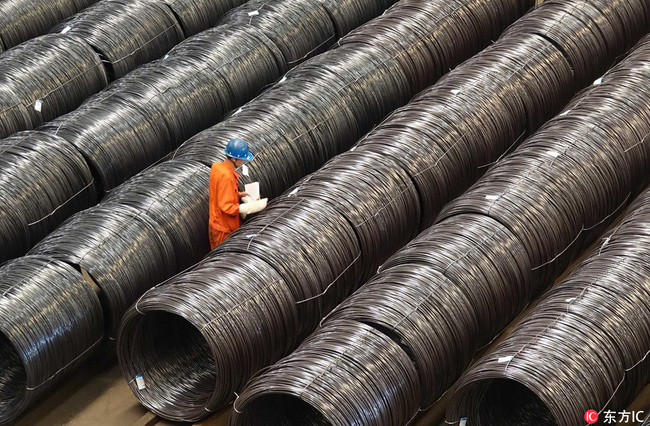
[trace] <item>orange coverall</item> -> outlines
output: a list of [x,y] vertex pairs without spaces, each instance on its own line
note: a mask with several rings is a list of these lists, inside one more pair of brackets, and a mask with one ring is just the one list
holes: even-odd
[[229,161],[225,160],[224,162],[218,163],[214,163],[211,169],[209,188],[209,237],[211,248],[214,249],[217,245],[221,243],[234,231],[240,227],[239,206],[239,193],[237,180],[239,176],[234,167]]

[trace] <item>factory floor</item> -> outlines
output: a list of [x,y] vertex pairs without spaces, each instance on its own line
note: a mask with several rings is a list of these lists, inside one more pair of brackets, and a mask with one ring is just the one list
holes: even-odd
[[[115,357],[108,357],[104,355],[88,363],[60,386],[55,391],[16,421],[16,426],[58,426],[62,425],[79,426],[162,426],[179,424],[166,421],[154,415],[140,405],[123,378]],[[411,426],[444,425],[444,413],[449,395],[445,395],[432,407],[418,416]],[[650,385],[647,385],[630,406],[627,411],[644,411],[646,415],[650,415]],[[488,352],[508,335],[519,321],[532,309],[537,305],[537,300],[532,302],[522,314],[499,336],[487,347],[482,350],[475,359]],[[205,426],[227,426],[231,409],[228,407],[197,424]],[[592,249],[588,249],[557,281],[561,281]],[[610,228],[615,227],[628,211],[623,211]],[[602,243],[598,240],[594,245]]]

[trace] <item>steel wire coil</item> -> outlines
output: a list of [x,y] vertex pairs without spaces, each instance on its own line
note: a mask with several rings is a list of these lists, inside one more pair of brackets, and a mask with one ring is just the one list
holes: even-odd
[[520,242],[503,226],[491,219],[483,216],[464,215],[451,219],[417,237],[382,266],[380,273],[333,311],[327,318],[326,324],[335,319],[355,320],[369,324],[390,336],[404,348],[416,366],[422,390],[421,407],[428,407],[452,385],[465,369],[477,349],[485,344],[509,322],[522,309],[532,290],[530,263]]
[[161,57],[174,46],[184,40],[184,35],[172,11],[164,4],[150,1],[134,0],[103,0],[54,27],[51,32],[59,33],[64,32],[69,37],[81,38],[100,54],[110,80],[120,78],[140,65]]
[[229,10],[244,4],[247,0],[146,0],[155,3],[162,2],[168,6],[174,13],[177,18],[186,37],[190,37],[215,26],[219,21]]
[[539,6],[539,13],[532,14],[515,23],[506,31],[505,35],[517,33],[522,34],[538,34],[552,41],[565,55],[572,65],[578,86],[583,86],[589,83],[594,70],[604,71],[614,63],[620,53],[631,47],[645,34],[650,23],[650,5],[641,0],[627,1],[581,0],[576,2],[546,1]]
[[332,20],[326,10],[319,2],[312,0],[297,0],[289,2],[270,2],[266,0],[250,0],[240,7],[231,11],[220,21],[220,25],[251,26],[257,28],[269,38],[281,51],[287,64],[293,67],[308,58],[323,52],[336,41],[336,35]]
[[72,267],[54,259],[40,256],[27,256],[4,264],[0,269],[0,423],[10,422],[69,373],[88,359],[103,338],[103,318],[100,303],[94,291]]
[[[611,114],[608,109],[598,109],[596,105],[602,105],[601,97],[620,96],[631,104],[646,103],[646,89],[633,87],[622,81],[608,79],[588,92],[586,98],[574,101],[558,119],[546,125],[521,148],[490,170],[483,179],[462,197],[448,205],[438,220],[463,212],[474,212],[488,215],[499,220],[515,232],[525,245],[539,276],[537,291],[542,290],[595,235],[584,232],[603,224],[603,220],[615,213],[646,177],[632,174],[640,169],[629,166],[634,162],[643,161],[645,156],[635,157],[636,150],[627,150],[624,144],[609,141],[628,140],[627,144],[638,144],[640,135],[648,134],[647,108],[624,108],[626,119],[621,121],[622,114]],[[647,55],[643,50],[636,53]],[[617,89],[610,93],[610,87]],[[583,195],[576,197],[576,191]]]
[[[617,413],[625,408],[646,384],[650,373],[650,363],[647,359],[650,348],[650,310],[647,302],[650,292],[648,282],[650,251],[650,192],[646,191],[634,204],[626,218],[591,253],[568,277],[549,292],[537,306],[494,351],[485,356],[465,374],[456,387],[447,414],[449,424],[461,417],[469,418],[468,424],[528,424],[535,415],[535,424],[564,425],[582,424],[586,410],[594,409],[605,418],[605,410]],[[514,395],[507,407],[499,401]]]
[[1,137],[8,137],[12,132],[34,128],[41,123],[50,120],[76,108],[86,98],[106,86],[107,78],[104,68],[98,56],[89,45],[80,40],[59,34],[48,34],[25,43],[5,53],[0,56],[0,122]]
[[322,317],[352,292],[364,269],[363,261],[360,257],[361,250],[354,227],[348,222],[344,214],[329,207],[327,200],[293,198],[287,202],[272,204],[264,216],[249,221],[243,229],[234,233],[211,253],[208,258],[233,259],[242,253],[255,255],[274,267],[280,274],[298,305],[297,309],[299,324],[291,333],[300,341],[315,328]]
[[0,199],[3,207],[0,211],[3,242],[0,251],[0,262],[25,254],[29,249],[73,213],[96,204],[97,195],[92,174],[80,153],[60,138],[40,132],[23,132],[0,141]]
[[97,2],[97,0],[3,0],[0,4],[0,52],[7,50],[26,41],[48,32],[52,27],[81,10]]
[[407,424],[417,410],[417,405],[420,395],[416,370],[407,355],[389,337],[366,325],[355,321],[340,320],[331,322],[305,341],[294,353],[280,361],[251,382],[235,402],[230,425],[286,424],[319,425],[394,425]]
[[183,270],[194,264],[208,253],[210,249],[206,227],[208,220],[208,203],[209,169],[199,163],[168,161],[149,169],[126,182],[102,200],[102,205],[117,204],[127,205],[141,211],[143,215],[155,221],[160,232],[167,235],[172,244],[170,248],[174,251],[176,262],[174,270]]
[[[454,0],[443,4],[413,1],[399,2],[386,14],[374,20],[363,28],[352,31],[338,42],[339,46],[348,44],[377,45],[398,60],[408,76],[415,93],[432,84],[437,78],[467,58],[466,52],[475,52],[486,46],[488,41],[498,37],[502,29],[522,15],[534,4],[529,1],[466,1]],[[482,24],[474,26],[474,21]],[[486,34],[482,31],[493,31]]]
[[76,214],[34,247],[29,254],[46,256],[63,261],[84,271],[88,279],[99,287],[108,335],[111,339],[115,338],[120,321],[127,308],[147,289],[173,275],[175,270],[176,260],[171,237],[159,230],[160,225],[142,211],[124,204],[114,204],[110,203],[96,206]]
[[[152,289],[127,312],[121,327],[118,355],[132,390],[146,407],[163,417],[183,421],[196,421],[235,398],[232,389],[240,389],[248,378],[261,368],[275,361],[295,347],[296,341],[286,334],[298,326],[296,305],[287,285],[277,271],[256,255],[240,254],[237,258],[224,260],[218,257],[206,260],[194,269],[181,281],[173,279],[166,285]],[[145,387],[140,389],[135,380],[136,375],[142,375]],[[224,282],[223,286],[210,285],[216,278]],[[144,330],[146,338],[131,339]],[[164,353],[158,350],[164,340]],[[157,326],[164,322],[167,326],[163,329]],[[233,342],[229,346],[220,342]]]
[[337,36],[339,38],[365,23],[381,15],[384,11],[397,2],[397,0],[318,0],[328,12],[334,24]]

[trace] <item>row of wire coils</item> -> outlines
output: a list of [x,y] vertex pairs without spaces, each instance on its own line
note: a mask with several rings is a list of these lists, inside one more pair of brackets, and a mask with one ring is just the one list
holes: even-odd
[[[13,157],[4,160],[14,167],[2,171],[2,179],[15,189],[14,193],[29,192],[31,188],[42,187],[46,193],[62,194],[56,205],[43,198],[8,197],[7,204],[12,207],[12,222],[18,222],[22,231],[19,235],[14,227],[7,225],[0,233],[7,239],[14,234],[16,241],[1,248],[0,261],[20,255],[42,238],[43,233],[32,232],[30,224],[40,219],[48,234],[69,215],[93,204],[98,197],[163,157],[187,138],[217,122],[230,110],[249,100],[264,87],[276,80],[289,68],[309,56],[325,50],[336,38],[335,27],[346,28],[380,13],[379,5],[365,7],[368,0],[353,2],[329,2],[329,10],[315,0],[261,2],[257,0],[226,15],[221,25],[184,41],[172,50],[165,59],[140,67],[89,99],[78,109],[41,126],[39,130],[20,133],[20,140],[33,143],[44,138],[70,143],[82,154],[87,165],[79,176],[67,175],[73,183],[69,188],[59,182],[20,171],[27,168],[47,169],[47,173],[63,175],[60,164],[70,149],[52,151],[53,162],[43,162],[34,156],[18,161]],[[87,168],[92,172],[95,184],[81,195],[76,192],[88,185]],[[44,212],[40,218],[33,218],[31,212]],[[67,34],[46,36],[61,40]],[[251,15],[251,8],[256,8],[257,14]],[[64,48],[59,55],[67,56]]]
[[[214,265],[208,260],[192,271],[186,284],[182,275],[171,282],[149,292],[132,308],[123,324],[120,354],[127,378],[142,374],[148,385],[145,389],[132,388],[147,407],[170,418],[187,419],[228,401],[236,389],[229,380],[217,380],[217,390],[211,390],[217,377],[232,377],[234,366],[241,367],[235,383],[267,363],[268,359],[246,357],[247,365],[234,362],[240,350],[236,343],[241,340],[259,339],[257,353],[269,356],[278,352],[277,346],[291,345],[310,332],[324,314],[352,291],[359,280],[371,274],[386,257],[418,232],[421,214],[419,195],[410,183],[411,177],[394,163],[379,155],[360,151],[364,145],[371,145],[373,132],[352,153],[344,154],[298,185],[263,215],[232,236],[208,258],[222,261]],[[208,291],[221,291],[223,285],[231,287],[226,276],[222,278],[220,268],[224,260],[234,262],[242,253],[253,254],[278,270],[295,300],[299,325],[295,333],[274,334],[270,330],[245,332],[225,338],[236,346],[227,345],[213,334],[212,328],[231,329],[231,310],[209,302],[218,299]],[[542,70],[550,76],[548,86],[536,88],[530,84],[528,90],[542,98],[551,87],[565,88],[554,108],[555,113],[577,84],[563,54],[536,53],[540,44],[557,49],[542,38],[533,38],[519,65],[513,60],[511,73],[518,76],[519,85],[513,85],[512,78],[499,80],[504,98],[519,96],[535,117],[535,105],[548,105],[543,102],[534,103],[532,95],[515,92]],[[192,369],[192,363],[178,363],[166,351],[173,353],[191,344],[186,341],[175,342],[161,331],[171,327],[182,328],[184,336],[195,327],[191,345],[202,347],[202,352],[215,358],[201,363],[202,368]],[[531,125],[522,106],[517,113],[519,131],[510,131],[510,141],[492,154],[492,162]],[[457,100],[470,105],[477,97],[471,89],[458,84],[452,87],[442,85],[438,93],[452,98],[464,90],[468,93]],[[177,376],[197,377],[191,389],[181,388],[166,380],[163,373],[175,369]],[[475,92],[495,78],[489,74],[473,83]],[[593,77],[611,62],[618,53],[612,50],[608,59],[602,59],[601,68],[592,70]],[[552,60],[553,66],[526,65],[531,56],[539,61]],[[136,343],[143,336],[138,331],[140,326],[146,328],[149,341],[145,346]],[[243,298],[233,305],[238,309],[253,309]],[[455,75],[462,82],[464,65],[453,72],[445,81]],[[502,134],[492,134],[492,144],[503,144]],[[400,109],[375,131],[387,128]],[[498,56],[500,41],[486,55]],[[172,312],[185,318],[190,324],[179,318],[166,316],[163,312]],[[505,113],[490,111],[481,114],[501,117]],[[486,158],[477,157],[476,168],[485,164]],[[636,25],[645,25],[645,16],[642,12]],[[466,115],[474,117],[480,109],[476,107]],[[258,304],[254,315],[264,315]],[[598,32],[596,23],[591,21],[592,29]],[[317,216],[311,211],[316,208],[321,211]],[[426,110],[422,105],[413,111]],[[486,90],[485,99],[492,93]],[[216,367],[204,370],[205,365]],[[499,129],[510,129],[506,124]],[[238,331],[243,325],[237,322]],[[470,140],[466,146],[473,147]]]
[[[113,339],[123,311],[148,288],[201,259],[209,249],[206,229],[209,167],[189,161],[168,161],[147,170],[111,191],[99,205],[75,215],[33,249],[32,255],[4,264],[1,275],[34,256],[60,265],[71,265],[78,282],[82,275],[95,286],[101,305],[85,303],[73,315],[88,316],[87,321],[98,315],[102,319],[101,332]],[[236,13],[244,13],[248,18],[264,16],[256,25],[235,23],[195,37],[177,48],[183,52],[175,56],[177,69],[193,66],[195,79],[186,83],[195,96],[213,96],[207,89],[213,87],[215,75],[230,76],[233,89],[222,93],[244,103],[248,96],[235,90],[238,79],[244,80],[257,66],[261,75],[268,70],[260,66],[261,49],[270,52],[273,74],[255,87],[240,85],[252,94],[279,76],[281,71],[326,48],[333,40],[334,28],[346,28],[381,12],[377,3],[365,8],[367,0],[355,2],[327,2],[328,9],[323,9],[317,1],[252,3],[269,8],[269,12],[250,15],[250,10],[245,8],[224,19],[238,19]],[[34,180],[40,173],[42,181],[68,181],[64,196],[48,190],[46,186],[36,187],[27,193],[18,185],[8,193],[7,205],[25,206],[32,224],[42,224],[42,229],[34,230],[32,244],[68,215],[91,204],[90,198],[81,201],[74,198],[92,186],[94,169],[87,166],[64,138],[63,125],[58,136],[46,131],[18,134],[2,150],[13,159],[7,162],[8,186],[32,163],[42,163],[45,170],[30,169]],[[97,348],[95,342],[80,349],[85,343],[82,326],[66,326],[44,310],[33,328],[47,330],[58,326],[59,339],[47,344],[46,332],[36,337],[19,333],[25,322],[19,316],[14,324],[3,329],[2,351],[13,355],[6,358],[6,370],[0,393],[8,409],[0,414],[0,423],[11,420],[49,389]],[[120,80],[98,95],[97,99],[124,99],[123,87],[142,88],[144,81],[137,78],[155,69],[155,64],[140,69]],[[32,268],[20,279],[10,278],[16,290],[41,279],[39,268]],[[24,292],[15,291],[16,298],[0,300],[14,306],[28,304],[40,307],[46,300],[23,299]],[[196,84],[199,77],[218,60],[228,65],[228,73],[221,67]],[[30,373],[33,367],[43,374],[27,384],[14,378]],[[78,358],[61,357],[60,341],[66,340],[75,344],[67,346]],[[170,90],[178,84],[179,74],[163,75],[163,81]],[[1,218],[7,227],[22,223],[11,214]],[[284,27],[301,41],[292,48],[290,39],[280,31]],[[115,103],[114,114],[123,119],[126,103]],[[174,105],[180,112],[186,105],[188,96],[180,96]],[[84,187],[71,185],[75,174],[84,175]],[[88,123],[84,131],[99,131],[97,127],[107,123]],[[295,24],[302,19],[304,35],[296,36]],[[224,45],[222,35],[233,35],[230,46]],[[72,310],[78,301],[70,298],[66,310]],[[109,126],[124,126],[124,121],[114,119]],[[269,24],[281,22],[282,14],[288,15],[284,26]],[[190,125],[193,111],[187,111],[185,124]],[[40,392],[25,391],[23,385],[38,388]],[[284,58],[282,49],[296,57]],[[257,36],[247,44],[246,34]],[[40,198],[27,198],[38,190]],[[39,135],[36,145],[29,135]],[[239,50],[235,49],[237,41],[245,45]],[[43,223],[42,217],[51,218],[52,223]],[[269,27],[267,35],[257,28]],[[329,15],[330,11],[337,21],[335,26]],[[61,217],[47,214],[49,208]],[[43,193],[47,197],[49,205],[43,203]],[[155,86],[146,86],[142,89],[156,90]],[[52,182],[63,189],[62,182]],[[43,359],[53,360],[52,364],[45,363]],[[66,293],[59,295],[65,301]]]
[[[406,424],[418,410],[408,411],[407,397],[421,396],[420,407],[425,408],[439,398],[461,375],[478,349],[491,341],[566,265],[567,260],[594,239],[626,200],[648,182],[649,148],[644,142],[650,134],[647,99],[647,69],[643,64],[650,48],[650,39],[646,38],[630,56],[568,105],[565,110],[510,155],[501,160],[465,194],[446,207],[432,226],[383,264],[378,274],[327,317],[324,325],[295,352],[253,379],[235,402],[232,424],[255,424],[266,415],[299,425],[295,419],[319,417],[332,424],[382,424]],[[625,326],[631,316],[606,303],[608,294],[599,294],[601,304],[581,305],[589,296],[580,270],[546,300],[499,349],[473,367],[460,382],[447,415],[448,424],[474,424],[579,424],[587,409],[623,408],[647,381],[647,347],[645,338],[647,323],[640,319]],[[404,354],[361,367],[356,361],[368,355],[367,342],[336,322],[344,320],[369,325],[394,341]],[[629,256],[615,244],[612,259],[595,257],[584,266],[587,278],[604,278]],[[396,381],[383,366],[388,364],[400,369],[407,354],[420,380],[420,393],[413,393],[411,372]],[[340,345],[332,349],[326,361],[319,360],[311,350],[332,339],[338,328]],[[513,379],[528,386],[530,393],[501,382],[497,379]],[[355,368],[361,380],[345,380],[343,374]],[[568,323],[572,304],[585,308]],[[619,290],[627,295],[636,282],[632,280]],[[389,420],[392,413],[406,413],[398,423]],[[643,318],[643,303],[629,300]],[[640,298],[644,291],[637,277],[635,295]],[[346,423],[339,420],[338,411],[349,413]],[[600,356],[584,349],[597,344]],[[371,422],[362,416],[375,409]],[[642,239],[636,229],[629,233]],[[614,292],[608,281],[602,285]],[[393,401],[381,402],[389,394]],[[585,392],[569,393],[585,387]]]
[[[147,385],[143,389],[132,383],[132,388],[145,406],[168,418],[191,420],[230,400],[244,377],[263,366],[273,354],[307,334],[325,313],[351,292],[359,281],[372,274],[377,265],[418,232],[421,212],[418,193],[413,186],[406,171],[384,157],[359,151],[363,145],[372,143],[372,133],[351,153],[342,155],[296,186],[288,196],[270,207],[267,213],[235,233],[185,279],[182,275],[144,295],[129,312],[122,326],[119,353],[128,380],[141,374]],[[299,326],[294,333],[273,334],[280,327],[269,320],[249,323],[252,330],[244,331],[242,322],[232,320],[232,315],[250,315],[240,310],[275,319],[277,314],[268,313],[277,303],[265,309],[260,308],[257,291],[247,298],[248,289],[227,308],[211,301],[219,298],[211,293],[234,287],[222,273],[222,265],[233,263],[243,252],[273,265],[285,283],[283,294],[288,290],[293,297]],[[512,269],[500,271],[492,264],[493,275],[484,279],[489,288],[471,300],[475,306],[492,296],[498,299],[513,316],[525,303],[520,300],[532,293],[525,266],[534,264],[520,260],[527,255],[516,235],[492,219],[492,232],[504,229],[503,246],[513,248],[504,252],[497,251]],[[369,394],[375,396],[364,401],[374,401],[390,394],[400,401],[409,400],[394,383],[378,384],[369,378],[363,391],[352,392],[341,382],[326,388],[304,389],[294,396],[304,402],[321,398],[327,420],[334,421],[342,407],[355,407],[359,416],[371,409],[369,405],[356,405],[349,398]],[[548,104],[533,101],[532,92],[544,97],[547,87],[534,90],[532,75],[513,67],[521,86],[511,89],[510,96],[518,95],[530,114],[515,110],[520,131],[511,133],[510,144],[535,125],[526,118],[536,116],[535,106]],[[559,21],[570,21],[574,26],[570,41],[578,44],[579,36],[599,38],[599,20],[587,19],[574,8],[568,7],[564,14],[549,14],[548,20],[559,26]],[[601,13],[608,25],[622,25],[621,12],[629,8],[632,19],[627,25],[637,26],[639,36],[647,26],[647,14],[639,1],[613,7],[593,8]],[[495,312],[496,307],[484,306],[479,321],[465,321],[477,325],[477,336],[483,340],[508,322]],[[549,86],[576,88],[574,75],[551,66],[545,71],[558,80],[549,79]],[[276,382],[266,383],[273,393],[291,394],[292,383],[284,373]],[[593,78],[620,54],[612,47],[591,72]],[[235,358],[241,351],[237,343],[252,340],[258,357]],[[523,52],[521,62],[527,64],[531,57],[546,61],[549,55],[532,48]],[[193,377],[191,387],[179,386],[164,377],[170,370],[174,377]],[[236,404],[235,411],[245,410],[248,402],[257,399],[258,394],[243,394]],[[487,226],[481,225],[464,248],[474,250]],[[447,96],[456,96],[468,89],[458,85],[452,89],[444,88]],[[181,347],[201,348],[191,352],[195,362],[187,362]],[[555,58],[561,69],[570,70],[562,51]],[[545,42],[549,50],[563,45],[561,32],[553,43]],[[520,284],[510,294],[505,283],[518,278]],[[332,365],[338,366],[342,358],[341,352],[332,351]],[[510,34],[530,40],[533,29]],[[626,40],[623,32],[617,32],[624,41],[607,45],[622,47],[635,39]],[[266,279],[260,270],[261,280],[268,285],[280,285],[277,279]],[[558,97],[555,112],[559,110],[570,92]],[[422,395],[421,406],[437,397],[428,393]],[[500,118],[505,112],[483,112],[484,121],[492,114]],[[163,331],[173,327],[179,331],[177,336],[170,336]],[[545,9],[540,8],[531,19],[543,18]],[[511,78],[500,82],[500,90],[511,85]],[[404,413],[403,407],[387,405],[387,409]],[[472,143],[466,143],[470,150],[464,157],[472,160]],[[226,336],[218,334],[212,329],[230,330]],[[547,31],[541,39],[531,38],[542,42],[551,35]],[[462,67],[445,79],[462,74]],[[492,139],[502,144],[501,135],[495,134]],[[196,309],[197,297],[202,301],[200,312]],[[477,97],[458,96],[460,102]],[[322,213],[314,217],[314,203]],[[305,374],[305,370],[298,365],[296,374]],[[490,48],[496,52],[505,40]],[[517,93],[525,85],[530,93]],[[484,87],[485,77],[475,85]],[[594,39],[588,39],[582,45],[590,45]],[[266,323],[265,329],[252,328]],[[351,413],[346,424],[355,420]],[[147,344],[140,343],[146,334]],[[479,157],[477,168],[484,161]],[[401,422],[410,420],[402,415]]]

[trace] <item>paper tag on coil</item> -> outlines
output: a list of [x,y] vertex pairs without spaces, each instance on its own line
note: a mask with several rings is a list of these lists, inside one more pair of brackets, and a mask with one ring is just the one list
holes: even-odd
[[250,17],[259,15],[260,14],[259,10],[253,10],[255,11],[248,12],[248,16]]
[[455,95],[457,95],[461,93],[461,91],[456,89],[452,90],[451,89],[451,93]]
[[289,193],[289,196],[292,196],[298,193],[300,188],[298,187],[296,188]]
[[283,76],[281,80],[280,79],[279,83],[282,83],[286,81],[287,79],[286,75],[284,76]]
[[555,151],[547,151],[547,154],[555,158],[558,158],[561,154],[559,152]]
[[466,426],[468,419],[466,418],[461,418],[459,422],[459,426]]
[[598,85],[602,84],[603,80],[603,77],[602,77],[598,78],[598,79],[594,81],[593,85]]
[[567,110],[563,112],[559,115],[560,117],[568,115],[571,111],[572,110]]
[[240,107],[240,108],[233,113],[233,115],[236,115],[242,112],[243,110],[244,109]]
[[138,386],[138,390],[142,390],[146,388],[145,382],[143,376],[141,375],[137,375],[135,378],[137,386]]
[[247,165],[245,164],[243,165],[242,166],[242,174],[245,176],[249,176],[249,169]]
[[499,364],[500,363],[509,362],[513,360],[515,358],[512,356],[505,356],[507,357],[502,357],[498,359]]
[[565,302],[570,303],[571,303],[577,299],[575,298],[569,298],[565,300]]
[[70,31],[72,27],[68,25],[69,26],[64,27],[61,31],[60,33],[63,34],[65,34]]
[[494,201],[498,201],[500,198],[499,196],[495,195],[486,195],[485,198],[486,199]]
[[34,105],[34,109],[38,112],[41,112],[42,110],[43,101],[41,100],[36,100]]

